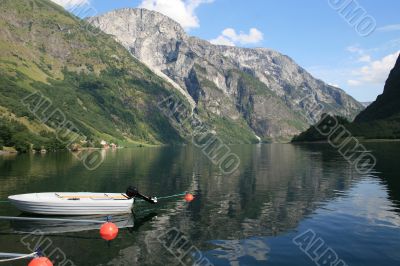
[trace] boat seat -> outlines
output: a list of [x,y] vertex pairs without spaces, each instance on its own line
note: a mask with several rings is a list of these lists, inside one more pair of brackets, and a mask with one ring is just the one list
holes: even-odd
[[127,197],[123,196],[125,195],[116,196],[112,196],[105,194],[103,196],[99,195],[93,196],[95,195],[84,195],[86,196],[78,195],[60,195],[57,193],[55,193],[56,196],[62,199],[86,199],[103,200],[107,199],[114,200],[127,200]]

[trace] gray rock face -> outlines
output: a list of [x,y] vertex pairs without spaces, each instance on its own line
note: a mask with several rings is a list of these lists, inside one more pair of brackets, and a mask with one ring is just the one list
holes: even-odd
[[[188,99],[195,111],[202,113],[206,119],[212,117],[223,118],[227,121],[259,136],[265,140],[277,141],[286,140],[305,129],[310,124],[317,121],[321,112],[329,112],[353,119],[356,114],[363,109],[363,106],[340,89],[329,85],[313,77],[290,58],[275,51],[263,48],[252,49],[214,45],[208,42],[188,35],[177,22],[159,13],[143,9],[120,9],[88,20],[107,34],[112,35],[137,58],[158,74],[171,82]],[[317,105],[323,106],[323,110],[315,112]],[[218,123],[214,119],[212,123],[218,131]]]

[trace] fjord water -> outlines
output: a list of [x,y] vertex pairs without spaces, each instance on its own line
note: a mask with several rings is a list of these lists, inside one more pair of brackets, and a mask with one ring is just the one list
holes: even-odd
[[[295,237],[311,229],[324,243],[320,250],[313,249],[318,256],[329,247],[348,265],[400,265],[400,175],[398,155],[400,150],[400,143],[368,143],[367,148],[373,152],[378,162],[373,173],[361,176],[332,148],[327,144],[299,145],[284,144],[246,145],[231,146],[232,151],[239,156],[241,163],[238,171],[226,176],[199,150],[191,146],[127,149],[103,151],[104,162],[97,170],[89,171],[68,152],[51,153],[44,155],[23,155],[11,157],[0,157],[0,199],[5,200],[9,194],[37,192],[62,191],[124,192],[128,185],[135,184],[143,193],[165,196],[191,191],[196,195],[195,200],[188,204],[180,197],[162,199],[156,207],[139,201],[135,207],[134,228],[121,230],[117,239],[109,243],[101,239],[97,230],[80,231],[79,225],[74,226],[73,230],[48,234],[51,245],[44,253],[48,254],[59,248],[76,265],[179,265],[179,249],[167,248],[160,242],[161,236],[174,229],[179,230],[187,240],[187,244],[200,250],[203,256],[214,265],[316,265],[311,256],[303,252],[293,241]],[[40,223],[0,221],[0,252],[28,253],[24,231],[35,230],[48,231],[52,224]],[[17,216],[22,214],[6,202],[0,204],[0,215]],[[7,265],[27,265],[27,261],[11,263]],[[36,243],[39,239],[30,237],[31,243]]]

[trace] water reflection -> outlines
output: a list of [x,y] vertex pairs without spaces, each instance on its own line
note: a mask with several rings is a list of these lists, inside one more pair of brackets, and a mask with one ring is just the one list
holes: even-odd
[[[59,216],[55,217],[38,216],[40,217],[24,215],[17,216],[22,219],[20,220],[10,220],[10,226],[13,232],[20,234],[62,234],[74,232],[78,232],[94,230],[98,230],[102,223],[101,222],[105,223],[108,218],[112,219],[112,222],[116,224],[119,229],[128,228],[132,228],[135,226],[134,221],[134,217],[130,214],[119,214],[111,217],[97,216],[99,215],[83,216],[69,216],[65,217]],[[25,218],[33,218],[43,219],[32,221],[22,220]],[[60,219],[54,221],[50,219]]]
[[[53,235],[54,245],[61,247],[76,265],[109,265],[175,265],[180,262],[159,242],[158,237],[171,228],[176,228],[215,265],[262,265],[267,262],[273,265],[311,265],[311,261],[290,241],[299,231],[310,228],[319,232],[329,244],[352,265],[371,265],[378,260],[378,255],[372,251],[377,250],[370,238],[385,239],[386,246],[379,251],[385,253],[379,255],[381,265],[390,265],[400,261],[398,257],[386,255],[400,245],[399,222],[399,184],[395,157],[400,145],[369,145],[378,160],[375,176],[361,176],[333,149],[324,144],[304,145],[238,145],[231,148],[241,159],[240,170],[228,176],[222,175],[218,167],[213,165],[201,152],[191,146],[131,149],[107,152],[102,166],[94,171],[88,171],[68,153],[49,154],[44,157],[31,156],[20,156],[11,160],[0,159],[0,194],[2,198],[9,194],[39,191],[98,191],[121,192],[130,184],[135,184],[144,192],[161,196],[190,191],[196,193],[196,199],[189,204],[180,199],[167,199],[155,207],[140,203],[135,206],[135,212],[138,217],[153,213],[151,219],[143,219],[139,227],[135,224],[133,231],[123,230],[109,248],[93,231],[66,234],[68,238]],[[5,238],[16,249],[21,249],[17,235],[1,236],[0,250],[10,246],[3,244]],[[15,211],[7,207],[0,210],[3,216]],[[90,246],[90,252],[81,253],[82,246]],[[360,253],[350,251],[354,245],[361,249]],[[371,257],[366,260],[361,258],[366,251]],[[3,226],[2,231],[11,229]]]

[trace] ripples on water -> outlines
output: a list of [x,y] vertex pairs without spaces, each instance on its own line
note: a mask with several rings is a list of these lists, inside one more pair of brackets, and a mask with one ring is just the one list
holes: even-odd
[[[399,187],[397,163],[399,144],[368,144],[379,161],[373,174],[361,176],[328,145],[277,145],[239,145],[231,148],[241,159],[239,171],[226,177],[199,151],[192,147],[173,147],[130,149],[105,152],[105,163],[95,171],[88,171],[68,153],[40,155],[24,155],[12,158],[0,158],[0,198],[5,199],[9,194],[45,191],[98,191],[121,192],[130,184],[135,184],[144,192],[161,196],[190,191],[196,193],[196,199],[189,204],[180,199],[167,199],[155,207],[139,202],[136,207],[135,227],[131,230],[122,229],[118,238],[109,246],[99,238],[97,230],[51,234],[53,245],[61,248],[76,265],[176,265],[180,262],[159,242],[158,237],[173,227],[179,229],[194,247],[198,248],[207,259],[215,265],[316,265],[291,240],[310,228],[349,265],[400,265],[399,251],[400,246]],[[19,228],[15,224],[0,221],[0,252],[25,252],[24,247],[20,242],[21,235],[13,234]],[[6,204],[1,204],[0,215],[19,215],[18,211]]]

